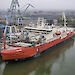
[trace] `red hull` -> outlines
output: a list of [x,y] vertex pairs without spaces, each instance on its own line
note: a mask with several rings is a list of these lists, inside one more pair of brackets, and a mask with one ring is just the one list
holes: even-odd
[[24,47],[20,49],[12,50],[3,50],[1,54],[3,60],[12,60],[17,59],[28,58],[33,56],[37,54],[38,53],[37,49],[39,49],[39,52],[41,52],[59,43],[65,40],[66,40],[74,35],[74,33],[72,31],[71,34],[67,34],[67,36],[65,38],[61,39],[61,37],[55,40],[48,43],[46,43],[42,45],[31,47]]

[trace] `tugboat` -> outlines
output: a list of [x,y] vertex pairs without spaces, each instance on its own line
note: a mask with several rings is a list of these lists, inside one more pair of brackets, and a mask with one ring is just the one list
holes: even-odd
[[[41,54],[41,53],[49,48],[50,48],[64,41],[65,41],[75,35],[75,29],[70,27],[67,27],[66,25],[66,21],[64,21],[64,26],[52,26],[54,25],[50,26],[45,25],[47,26],[45,26],[44,21],[44,19],[39,19],[36,27],[28,27],[22,28],[20,32],[18,32],[12,33],[12,29],[10,26],[10,33],[7,34],[8,38],[9,37],[7,42],[4,41],[4,48],[2,52],[1,53],[2,59],[5,60],[15,60],[22,59],[26,58],[35,57]],[[6,34],[6,30],[5,28],[5,32]]]

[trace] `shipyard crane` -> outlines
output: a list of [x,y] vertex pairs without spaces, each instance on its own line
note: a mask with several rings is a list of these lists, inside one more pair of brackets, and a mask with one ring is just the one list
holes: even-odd
[[[3,37],[4,35],[4,50],[5,48],[5,41],[7,30],[8,32],[9,31],[10,35],[9,39],[10,37],[10,43],[12,43],[12,39],[11,35],[13,31],[12,27],[13,29],[14,27],[14,36],[16,32],[16,29],[15,24],[22,23],[20,22],[15,21],[19,19],[17,18],[21,17],[19,16],[20,14],[20,6],[18,0],[12,0],[10,7],[7,14],[7,19],[6,17],[7,21],[7,25],[8,24],[5,28],[4,33]],[[9,30],[8,30],[8,29],[9,29]]]
[[[34,9],[34,6],[29,3],[28,5],[27,3],[27,6],[25,10],[24,11],[23,15],[21,14],[20,7],[18,0],[12,0],[11,5],[8,11],[7,18],[7,23],[8,25],[12,25],[17,24],[18,25],[22,25],[23,21],[22,22],[22,18],[26,12],[29,7],[33,7]],[[18,9],[18,10],[17,11],[17,9]]]
[[24,12],[28,11],[27,10],[30,6],[34,8],[34,6],[30,4],[27,4],[27,6]]
[[[4,36],[3,34],[4,38],[3,37],[4,41],[4,50],[6,48],[5,45],[5,39],[8,28],[9,29],[10,37],[9,35],[10,43],[12,43],[12,36],[11,35],[13,32],[12,28],[14,28],[14,36],[16,32],[16,26],[14,25],[22,25],[23,21],[22,23],[22,16],[20,10],[20,6],[18,0],[12,0],[11,5],[9,9],[7,15],[7,19],[6,17],[7,21],[6,21],[8,25],[6,26],[4,32]],[[30,6],[33,7],[31,4],[28,4],[27,8],[25,9],[25,13],[26,11]]]
[[[8,11],[7,17],[8,23],[8,25],[12,25],[16,24],[16,18],[19,17],[20,13],[20,8],[19,10],[20,6],[18,0],[12,0],[11,5]],[[18,12],[17,10],[18,7]]]
[[21,13],[19,9],[18,14],[18,19],[17,23],[21,25],[23,24],[23,20],[22,19],[26,12],[29,7],[33,7],[34,9],[34,6],[29,3],[28,5],[27,3],[27,6],[24,11],[22,16],[22,14]]

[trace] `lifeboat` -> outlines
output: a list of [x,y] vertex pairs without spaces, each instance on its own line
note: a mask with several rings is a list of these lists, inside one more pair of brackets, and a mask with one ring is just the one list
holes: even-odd
[[55,35],[60,35],[62,33],[59,31],[55,33],[57,34]]

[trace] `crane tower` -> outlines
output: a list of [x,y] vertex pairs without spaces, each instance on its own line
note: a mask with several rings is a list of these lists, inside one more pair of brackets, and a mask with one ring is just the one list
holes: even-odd
[[[20,6],[18,0],[12,0],[10,8],[9,8],[7,16],[8,24],[9,25],[19,24],[20,12]],[[21,20],[21,19],[20,18],[20,20]]]

